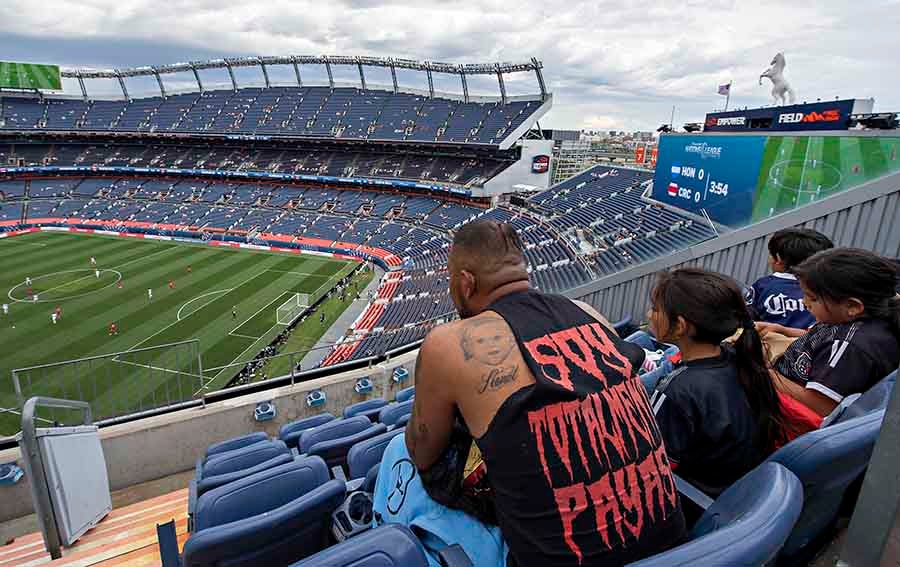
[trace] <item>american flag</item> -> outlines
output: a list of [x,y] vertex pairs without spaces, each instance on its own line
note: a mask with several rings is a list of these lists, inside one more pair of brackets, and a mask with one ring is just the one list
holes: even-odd
[[726,96],[730,94],[730,89],[731,83],[720,85],[719,84],[718,90],[718,94],[721,95]]

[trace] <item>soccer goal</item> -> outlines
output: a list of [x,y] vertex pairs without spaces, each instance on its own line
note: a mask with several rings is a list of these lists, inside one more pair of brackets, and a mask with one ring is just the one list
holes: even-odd
[[304,293],[293,293],[290,298],[281,304],[276,311],[276,322],[280,325],[289,325],[301,315],[309,305],[309,295]]

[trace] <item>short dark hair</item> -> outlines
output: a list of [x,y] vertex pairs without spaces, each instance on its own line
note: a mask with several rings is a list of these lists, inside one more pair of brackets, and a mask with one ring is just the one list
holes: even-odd
[[491,269],[503,264],[524,264],[525,260],[524,251],[524,246],[520,237],[512,224],[490,219],[482,219],[465,224],[455,233],[452,245],[453,249],[458,249],[481,267]]
[[771,256],[776,257],[783,262],[788,271],[800,264],[810,257],[817,253],[834,247],[833,242],[825,235],[815,230],[803,228],[786,228],[773,233],[768,243],[768,249]]

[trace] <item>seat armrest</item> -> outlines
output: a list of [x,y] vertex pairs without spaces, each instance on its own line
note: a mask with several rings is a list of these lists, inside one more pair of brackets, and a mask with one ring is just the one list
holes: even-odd
[[473,563],[459,544],[453,544],[442,549],[437,552],[441,567],[473,567]]
[[335,480],[339,480],[346,483],[347,479],[346,475],[343,469],[340,465],[331,467],[332,476]]
[[188,523],[187,527],[188,533],[193,533],[193,518],[196,507],[198,497],[197,484],[196,478],[189,481],[188,518]]
[[709,496],[680,477],[676,474],[672,474],[675,480],[676,488],[682,497],[686,498],[702,510],[706,510],[715,502]]
[[179,555],[176,528],[175,527],[175,520],[171,520],[163,524],[157,524],[156,526],[159,550],[161,563],[163,567],[180,567],[181,560]]

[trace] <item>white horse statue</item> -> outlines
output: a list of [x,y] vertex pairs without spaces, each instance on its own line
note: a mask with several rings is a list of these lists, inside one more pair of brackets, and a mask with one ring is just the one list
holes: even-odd
[[784,79],[783,73],[786,63],[783,53],[779,52],[775,56],[771,62],[770,67],[760,75],[759,84],[762,85],[762,78],[768,78],[773,82],[772,95],[774,104],[785,104],[785,102],[792,104],[795,102],[795,94],[789,83]]

